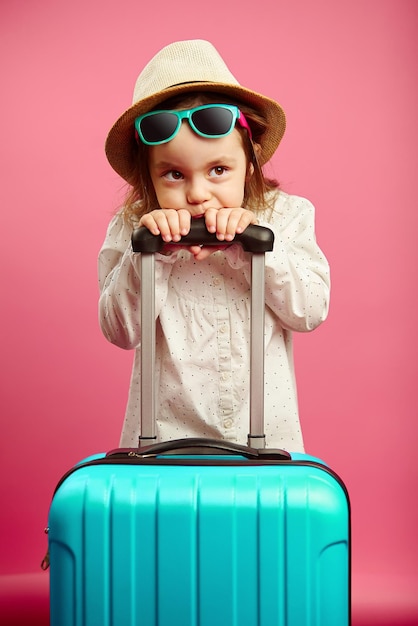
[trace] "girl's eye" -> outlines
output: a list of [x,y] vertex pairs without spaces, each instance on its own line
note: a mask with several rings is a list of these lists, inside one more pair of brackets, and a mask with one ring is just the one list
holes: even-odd
[[223,166],[215,166],[210,170],[209,175],[214,177],[218,177],[223,175],[227,170],[227,168]]
[[174,170],[170,170],[172,171],[167,172],[162,176],[169,181],[177,181],[182,179],[183,177],[182,173],[178,171]]

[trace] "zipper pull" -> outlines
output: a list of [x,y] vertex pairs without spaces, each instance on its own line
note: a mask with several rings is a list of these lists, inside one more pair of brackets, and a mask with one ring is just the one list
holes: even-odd
[[[44,572],[45,571],[49,568],[50,564],[50,560],[49,549],[47,549],[47,551],[41,563],[41,568]],[[44,529],[45,534],[47,534],[49,533],[49,528],[48,527]]]

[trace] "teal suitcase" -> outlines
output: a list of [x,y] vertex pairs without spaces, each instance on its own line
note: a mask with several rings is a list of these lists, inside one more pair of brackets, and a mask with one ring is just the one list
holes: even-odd
[[[348,626],[350,622],[350,509],[347,491],[341,479],[318,458],[264,448],[262,394],[256,392],[263,384],[262,367],[254,365],[264,361],[260,320],[264,281],[254,280],[256,272],[264,272],[264,253],[272,243],[266,229],[257,226],[241,244],[253,253],[252,346],[256,355],[251,367],[251,411],[248,447],[222,441],[191,438],[154,444],[154,393],[152,377],[142,380],[141,440],[137,449],[120,449],[91,457],[71,469],[60,481],[53,496],[48,519],[51,626]],[[133,246],[142,253],[143,279],[153,273],[153,251],[141,247],[153,246],[156,238],[137,241],[134,235]],[[142,348],[148,365],[143,371],[152,371],[154,337],[151,331],[149,345]],[[152,312],[142,310],[142,325],[154,326],[151,299],[143,296]],[[200,241],[207,235],[200,232],[191,235]]]

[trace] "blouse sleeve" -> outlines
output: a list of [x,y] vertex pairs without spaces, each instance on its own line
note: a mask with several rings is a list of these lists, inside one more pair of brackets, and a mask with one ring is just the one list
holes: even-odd
[[[260,225],[271,228],[275,236],[273,252],[266,252],[266,304],[280,321],[282,327],[294,331],[305,332],[313,330],[326,319],[329,307],[330,287],[330,276],[328,263],[316,241],[314,222],[314,207],[307,199],[281,193],[271,220],[259,220]],[[249,271],[249,262],[243,264],[243,253],[236,251],[240,246],[232,246],[229,261],[234,267],[242,264],[250,282]]]
[[[99,303],[99,319],[102,332],[110,342],[124,349],[130,349],[138,347],[141,337],[140,310],[140,271],[141,255],[133,253],[131,246],[131,239],[132,229],[118,213],[110,222],[103,245],[99,253],[98,264],[98,273],[100,294]],[[166,300],[168,280],[176,255],[166,256],[158,254],[160,262],[156,264],[156,317],[158,317],[162,303]]]

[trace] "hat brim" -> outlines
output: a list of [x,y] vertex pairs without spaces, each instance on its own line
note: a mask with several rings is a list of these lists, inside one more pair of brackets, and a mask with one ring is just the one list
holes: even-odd
[[216,92],[247,104],[256,110],[266,119],[267,129],[260,140],[261,150],[259,157],[260,164],[264,165],[271,158],[278,146],[284,134],[286,125],[285,113],[279,104],[273,100],[239,85],[210,82],[194,82],[175,85],[141,100],[130,107],[121,115],[112,127],[107,137],[105,148],[107,159],[114,170],[129,183],[135,166],[136,144],[134,132],[134,121],[138,116],[151,110],[160,103],[176,95],[191,92]]

